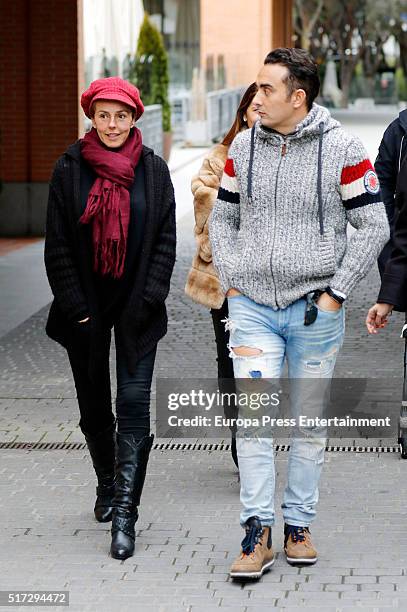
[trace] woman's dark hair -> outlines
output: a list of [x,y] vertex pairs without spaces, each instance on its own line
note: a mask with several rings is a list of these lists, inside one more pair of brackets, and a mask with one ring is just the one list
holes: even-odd
[[288,97],[297,89],[303,89],[306,94],[306,99],[307,109],[310,110],[315,99],[319,92],[320,86],[320,82],[317,65],[312,56],[305,49],[291,48],[277,48],[268,54],[265,59],[264,64],[280,64],[288,68],[288,74],[285,80]]
[[226,146],[230,146],[232,142],[238,133],[247,126],[243,119],[244,115],[247,111],[252,101],[258,90],[256,83],[252,83],[248,88],[243,95],[238,108],[235,119],[230,129],[222,141],[222,144]]

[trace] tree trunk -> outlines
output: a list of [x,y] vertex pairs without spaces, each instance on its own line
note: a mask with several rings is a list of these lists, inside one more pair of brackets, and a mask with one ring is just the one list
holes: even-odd
[[373,98],[374,100],[375,94],[375,75],[369,75],[365,77],[366,93],[366,97]]
[[400,29],[397,38],[399,43],[400,49],[400,64],[402,68],[405,77],[407,78],[407,33]]
[[354,71],[356,66],[357,60],[351,59],[343,58],[341,62],[341,67],[340,74],[342,95],[342,99],[341,108],[348,108],[349,100],[350,88]]
[[303,26],[303,29],[301,33],[301,47],[306,50],[308,51],[310,50],[311,38],[312,32],[305,26]]

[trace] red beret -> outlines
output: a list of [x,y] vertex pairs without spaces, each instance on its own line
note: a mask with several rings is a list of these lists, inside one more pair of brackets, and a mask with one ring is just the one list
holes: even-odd
[[122,102],[136,110],[136,120],[144,113],[144,107],[140,98],[139,89],[127,81],[119,77],[109,77],[93,81],[85,92],[81,95],[81,105],[86,116],[90,118],[90,111],[93,103],[97,100],[112,100]]

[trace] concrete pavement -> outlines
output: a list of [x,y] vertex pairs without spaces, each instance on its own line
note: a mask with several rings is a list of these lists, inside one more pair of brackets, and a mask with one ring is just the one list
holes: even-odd
[[[281,503],[288,457],[285,445],[276,452],[277,490],[277,520],[272,539],[277,553],[276,565],[257,583],[234,584],[228,578],[228,569],[240,545],[238,477],[227,448],[228,440],[213,440],[207,448],[194,444],[167,445],[159,439],[152,453],[140,512],[135,556],[121,563],[108,557],[109,526],[97,524],[92,515],[95,482],[91,464],[79,426],[74,387],[64,351],[44,336],[43,328],[48,306],[36,303],[34,286],[23,298],[32,310],[20,325],[10,327],[0,340],[0,490],[0,590],[20,589],[69,590],[71,611],[201,612],[206,611],[260,612],[272,609],[294,612],[300,610],[342,611],[407,609],[407,494],[405,483],[407,463],[400,459],[395,439],[343,441],[349,452],[327,452],[320,490],[318,513],[312,532],[321,558],[315,567],[294,569],[286,564],[282,551]],[[182,291],[194,247],[192,231],[193,219],[191,211],[178,217],[179,248],[168,306],[170,324],[167,336],[159,345],[155,376],[214,377],[216,370],[214,345],[209,312],[188,300]],[[367,307],[374,301],[378,285],[378,275],[374,269],[348,301],[346,339],[337,366],[336,377],[383,377],[387,386],[400,380],[403,344],[398,335],[403,316],[394,314],[389,329],[375,337],[368,337],[363,325]],[[21,269],[38,272],[40,258],[21,252]],[[180,183],[189,181],[199,159],[178,167]],[[5,275],[1,277],[0,305],[4,305],[4,288],[12,297],[14,289]],[[21,447],[24,442],[34,444],[34,450]],[[18,272],[7,278],[18,279]]]

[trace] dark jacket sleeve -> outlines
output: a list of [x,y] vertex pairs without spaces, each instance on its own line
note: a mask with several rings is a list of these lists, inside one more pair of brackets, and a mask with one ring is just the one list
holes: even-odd
[[163,186],[160,207],[159,230],[156,235],[150,258],[146,282],[144,289],[143,296],[147,301],[153,305],[164,302],[168,295],[170,287],[170,281],[175,261],[176,251],[176,234],[175,201],[174,191],[169,171],[167,165],[161,161],[160,173],[162,177]]
[[378,155],[374,165],[379,179],[382,195],[391,229],[392,229],[395,209],[394,202],[394,196],[396,189],[397,179],[399,168],[400,151],[403,134],[398,117],[389,125],[384,134],[380,145]]
[[387,263],[383,277],[380,291],[377,302],[393,304],[396,310],[403,311],[407,311],[407,163],[404,163],[401,169],[400,174],[398,201],[399,214],[397,215],[393,237],[393,248],[390,259]]
[[78,272],[73,254],[71,241],[69,235],[68,222],[63,200],[62,178],[63,168],[61,163],[57,162],[50,182],[47,212],[44,258],[48,280],[57,305],[64,315],[70,320],[79,320],[88,316],[89,311],[86,299],[81,286]]

